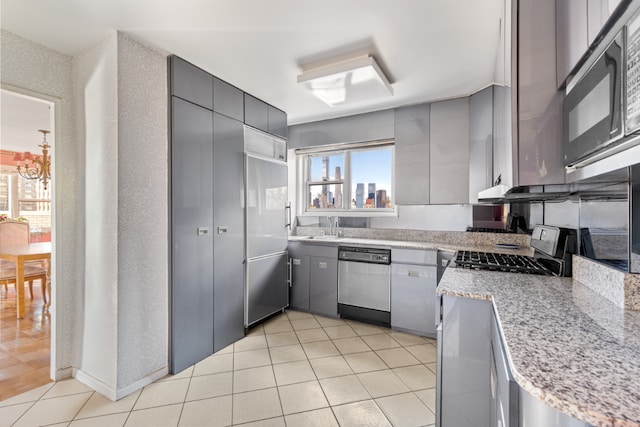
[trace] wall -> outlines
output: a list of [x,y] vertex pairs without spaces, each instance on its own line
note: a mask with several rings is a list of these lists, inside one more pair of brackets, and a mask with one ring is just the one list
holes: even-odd
[[76,101],[76,126],[78,149],[82,154],[79,158],[79,168],[84,173],[83,203],[84,293],[82,320],[82,335],[76,345],[79,374],[78,378],[105,394],[117,387],[117,329],[116,316],[118,311],[117,298],[118,287],[117,238],[118,212],[118,143],[117,42],[115,32],[97,45],[74,57],[73,62],[74,94]]
[[53,290],[52,321],[52,364],[52,377],[59,378],[69,375],[74,359],[72,354],[73,342],[78,339],[80,327],[79,310],[82,300],[81,278],[83,273],[83,256],[80,239],[82,227],[82,197],[80,192],[82,176],[77,167],[77,155],[74,134],[74,117],[72,79],[72,58],[22,38],[5,30],[0,30],[0,42],[2,57],[0,64],[0,80],[4,88],[54,101],[56,118],[52,152],[53,164],[53,182],[54,192],[52,218],[55,224],[52,271]]
[[141,379],[167,368],[168,334],[168,128],[167,58],[165,54],[146,47],[118,33],[118,267],[118,390],[126,389]]

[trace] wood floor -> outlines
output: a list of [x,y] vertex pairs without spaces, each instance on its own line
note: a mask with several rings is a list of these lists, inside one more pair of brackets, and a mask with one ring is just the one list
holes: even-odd
[[13,286],[9,286],[7,291],[0,285],[0,401],[19,394],[50,382],[50,330],[51,320],[49,312],[43,313],[43,301],[39,281],[35,281],[33,287],[34,300],[29,299],[28,289],[25,285],[25,317],[21,320],[16,319],[16,293]]

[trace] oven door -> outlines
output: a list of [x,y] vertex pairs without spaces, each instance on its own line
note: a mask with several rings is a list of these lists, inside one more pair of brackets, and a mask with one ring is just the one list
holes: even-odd
[[565,97],[563,109],[564,123],[564,166],[572,166],[623,137],[623,129],[622,112],[623,104],[621,95],[623,84],[623,35],[621,31],[607,49],[598,59],[582,78]]

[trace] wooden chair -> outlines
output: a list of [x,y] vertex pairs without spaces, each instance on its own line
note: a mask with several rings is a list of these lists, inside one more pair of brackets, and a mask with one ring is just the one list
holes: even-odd
[[[33,301],[33,280],[41,280],[41,286],[44,304],[47,304],[46,286],[47,282],[47,269],[33,265],[29,265],[25,264],[24,269],[24,281],[28,282],[30,297]],[[8,285],[11,284],[16,285],[15,267],[14,263],[3,260],[0,264],[0,285],[4,286],[6,292],[8,289]]]
[[[0,245],[4,246],[23,245],[28,245],[30,242],[30,235],[28,222],[10,220],[0,221]],[[30,298],[33,299],[33,280],[37,280],[43,276],[45,281],[41,282],[45,290],[46,283],[47,265],[42,261],[26,261],[24,269],[24,281],[29,283]],[[4,286],[6,292],[8,289],[8,284],[15,284],[15,264],[9,261],[1,260],[0,265],[0,285]],[[48,302],[44,291],[43,294],[44,303]]]
[[7,220],[0,222],[0,245],[4,246],[23,245],[29,244],[30,241],[29,224],[25,222],[10,220]]

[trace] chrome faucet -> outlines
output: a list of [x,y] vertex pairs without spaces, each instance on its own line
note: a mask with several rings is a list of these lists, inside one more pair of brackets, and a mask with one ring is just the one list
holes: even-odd
[[328,216],[327,218],[329,221],[330,230],[329,231],[329,235],[339,237],[339,218],[338,216],[332,217],[334,216]]

